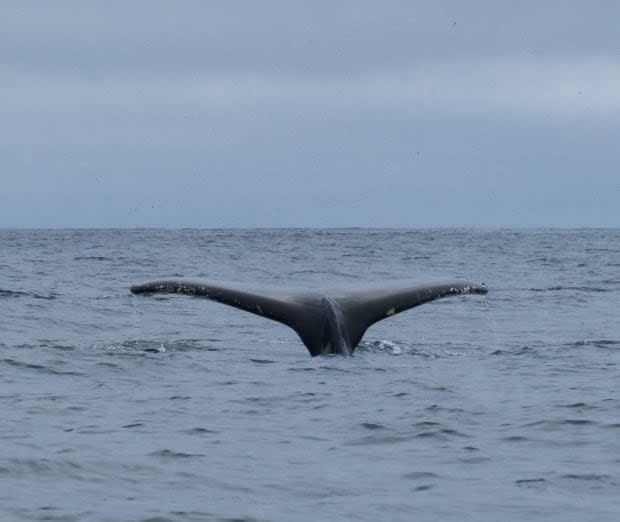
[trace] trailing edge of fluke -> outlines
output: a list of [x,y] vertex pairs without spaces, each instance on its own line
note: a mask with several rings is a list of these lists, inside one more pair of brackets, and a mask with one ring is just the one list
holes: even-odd
[[460,281],[437,282],[428,284],[402,283],[383,288],[361,290],[314,292],[280,292],[272,291],[258,292],[236,289],[225,284],[179,280],[166,280],[131,286],[131,292],[135,294],[166,293],[182,294],[205,298],[229,305],[284,324],[296,331],[312,356],[324,354],[351,354],[361,340],[367,329],[376,322],[427,302],[452,295],[471,294],[486,294],[488,290],[484,284],[476,284]]

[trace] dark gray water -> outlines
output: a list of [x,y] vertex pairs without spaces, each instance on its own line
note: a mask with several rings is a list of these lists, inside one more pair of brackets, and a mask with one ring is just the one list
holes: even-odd
[[[501,230],[167,231],[17,231],[3,230],[0,235],[0,520],[401,520],[620,520],[620,355],[620,230],[528,231]],[[406,278],[464,278],[488,283],[489,296],[454,297],[422,306],[372,326],[354,356],[310,357],[292,329],[215,303],[179,296],[131,296],[129,284],[170,276],[221,280],[268,287],[331,287]]]

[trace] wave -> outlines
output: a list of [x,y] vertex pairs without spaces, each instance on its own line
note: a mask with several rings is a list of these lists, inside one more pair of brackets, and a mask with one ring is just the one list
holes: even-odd
[[614,347],[620,345],[620,340],[604,339],[598,340],[579,340],[572,343],[568,343],[564,346],[584,347],[582,346],[593,346],[599,348],[605,348]]
[[376,445],[391,444],[416,440],[424,439],[444,441],[467,438],[471,437],[468,434],[451,428],[440,428],[411,431],[404,433],[395,433],[384,428],[376,430],[376,433],[371,434],[349,442],[349,444],[357,446]]
[[162,354],[168,352],[178,352],[196,350],[217,351],[218,349],[213,347],[208,344],[210,340],[196,339],[180,339],[172,341],[163,341],[140,339],[133,339],[118,343],[104,344],[105,345],[98,344],[92,345],[90,348],[101,352],[134,355],[138,355],[147,353],[158,354]]
[[552,430],[564,426],[574,426],[578,427],[593,426],[600,426],[599,422],[590,419],[580,418],[561,418],[559,419],[548,419],[535,421],[524,424],[522,427],[547,429]]
[[554,264],[559,264],[563,261],[558,258],[549,256],[543,256],[541,257],[535,258],[527,260],[527,263]]
[[[527,345],[498,348],[490,352],[489,355],[498,356],[528,356],[537,358],[544,357],[549,354],[555,355],[558,349],[564,351],[570,348],[579,348],[588,347],[614,349],[620,345],[620,340],[606,339],[596,339],[588,340],[581,339],[574,341],[554,343],[537,342]],[[578,371],[577,367],[569,371]]]
[[34,458],[16,458],[14,457],[3,460],[0,466],[0,475],[6,475],[22,477],[29,475],[37,476],[48,475],[55,477],[64,476],[82,478],[86,470],[81,464],[74,460],[62,459]]
[[51,300],[56,299],[59,295],[52,293],[46,295],[28,291],[13,290],[5,289],[0,288],[0,298],[13,298],[28,297],[36,299],[42,299]]
[[183,459],[200,457],[204,457],[204,454],[194,454],[176,451],[168,449],[163,449],[151,453],[148,455],[152,456],[165,458],[178,459]]
[[357,275],[345,272],[334,270],[317,270],[308,269],[304,270],[291,271],[288,274],[289,277],[308,276],[312,276],[316,275],[321,276],[332,276],[341,277],[346,279],[357,280],[359,279]]
[[392,355],[407,355],[426,358],[439,358],[458,355],[458,352],[454,351],[454,345],[449,349],[444,345],[437,345],[433,347],[427,343],[423,344],[415,343],[407,343],[398,341],[382,340],[376,340],[374,341],[361,341],[356,350],[356,353],[386,353]]
[[81,376],[85,374],[79,372],[68,370],[58,370],[48,365],[39,364],[26,362],[17,360],[12,358],[3,358],[5,359],[0,359],[0,363],[22,369],[31,370],[41,373],[55,375],[60,375]]
[[113,261],[113,258],[105,256],[77,256],[72,259],[78,261]]
[[539,486],[543,485],[546,481],[544,478],[540,477],[534,477],[536,478],[520,479],[515,480],[515,484],[518,486],[523,486],[528,487]]
[[594,286],[569,286],[557,285],[544,288],[536,288],[538,287],[529,288],[529,291],[534,292],[549,292],[570,291],[591,292],[596,293],[601,292],[611,292],[615,291],[614,289],[602,287]]

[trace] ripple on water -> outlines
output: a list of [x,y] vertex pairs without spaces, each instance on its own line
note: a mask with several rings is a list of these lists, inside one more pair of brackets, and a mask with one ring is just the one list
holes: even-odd
[[362,341],[356,349],[356,353],[362,354],[385,353],[396,356],[403,355],[407,355],[415,357],[428,358],[437,358],[454,355],[454,353],[446,351],[444,346],[438,346],[434,349],[430,349],[428,344],[423,345],[416,343],[409,343],[400,341],[382,340],[376,340],[374,341]]
[[584,482],[596,487],[598,485],[618,485],[618,480],[615,478],[607,474],[591,473],[567,473],[561,476],[561,478],[566,480],[573,481],[577,481]]
[[79,261],[113,261],[114,259],[110,257],[102,256],[88,255],[90,256],[76,256],[72,259],[74,260]]
[[182,452],[169,449],[162,449],[149,453],[149,457],[150,456],[158,457],[168,459],[180,459],[201,458],[205,456],[205,454],[195,454]]
[[216,434],[219,432],[218,431],[201,427],[197,427],[193,428],[182,430],[183,433],[190,435],[199,435]]
[[30,298],[48,300],[53,300],[57,298],[59,294],[53,293],[45,294],[41,294],[29,291],[25,291],[2,289],[0,287],[0,298],[19,298],[23,297]]
[[0,362],[14,367],[26,370],[30,370],[44,374],[55,375],[78,376],[83,376],[83,373],[71,370],[60,370],[48,365],[32,363],[21,361],[11,358],[0,359]]
[[189,338],[190,339],[180,339],[167,341],[164,343],[160,341],[145,339],[134,339],[123,341],[119,343],[103,344],[98,343],[91,345],[90,349],[95,351],[123,355],[162,354],[168,352],[181,352],[198,350],[211,351],[218,351],[210,346],[206,340]]
[[500,440],[507,442],[513,443],[514,442],[525,442],[530,440],[528,437],[519,435],[509,435],[511,436],[502,437]]
[[67,428],[63,431],[68,432],[75,432],[81,434],[107,434],[112,433],[116,430],[104,428],[98,425],[82,425],[75,428]]
[[469,437],[469,435],[454,429],[448,428],[443,428],[423,430],[416,430],[404,432],[396,432],[385,427],[372,429],[375,433],[354,440],[349,444],[358,446],[391,444],[421,440],[426,440],[446,441]]
[[360,424],[363,428],[365,428],[369,430],[383,430],[387,428],[383,425],[379,423],[373,422],[364,422]]
[[423,471],[411,471],[413,472],[408,472],[402,475],[402,478],[411,480],[436,479],[441,478],[436,473]]
[[249,360],[252,362],[259,364],[272,364],[277,363],[277,361],[266,359],[258,359],[250,358]]
[[254,522],[257,519],[241,517],[227,518],[223,517],[219,517],[212,513],[204,511],[193,511],[175,510],[163,515],[149,516],[138,521],[141,522],[171,522],[175,521],[192,522],[202,522],[206,520],[216,520],[220,522]]
[[524,427],[546,429],[560,429],[566,426],[592,426],[599,425],[599,423],[590,419],[572,418],[564,418],[562,419],[547,419],[530,422],[523,425]]
[[518,479],[514,481],[517,486],[529,488],[539,488],[545,485],[547,481],[541,477],[533,477],[535,478]]
[[87,473],[87,469],[77,461],[68,459],[30,458],[9,458],[0,460],[0,475],[8,475],[12,477],[18,477],[39,476],[43,475],[52,477],[65,476],[76,478],[84,478]]
[[443,440],[450,438],[459,437],[459,438],[470,437],[467,434],[457,430],[449,428],[442,428],[436,429],[426,430],[419,432],[414,435],[417,438],[435,438]]
[[583,402],[577,402],[575,403],[561,404],[557,407],[563,408],[581,410],[579,411],[588,410],[593,410],[600,409],[600,407],[596,406]]
[[598,348],[615,348],[620,345],[620,341],[611,339],[601,339],[597,340],[579,340],[568,344],[568,346],[581,347],[588,346],[592,346]]
[[529,290],[533,292],[557,292],[568,291],[597,293],[614,292],[615,290],[610,288],[594,286],[567,286],[557,285],[544,288],[530,288]]

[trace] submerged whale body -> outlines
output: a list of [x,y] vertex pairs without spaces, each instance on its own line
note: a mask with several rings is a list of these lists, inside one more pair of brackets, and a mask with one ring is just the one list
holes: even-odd
[[487,294],[486,286],[459,281],[419,284],[405,283],[387,288],[363,290],[321,292],[255,292],[242,290],[218,283],[172,280],[151,282],[130,287],[133,294],[175,293],[201,297],[226,304],[284,324],[295,330],[312,356],[324,354],[351,354],[371,325],[381,320],[424,303],[452,295],[467,294]]

